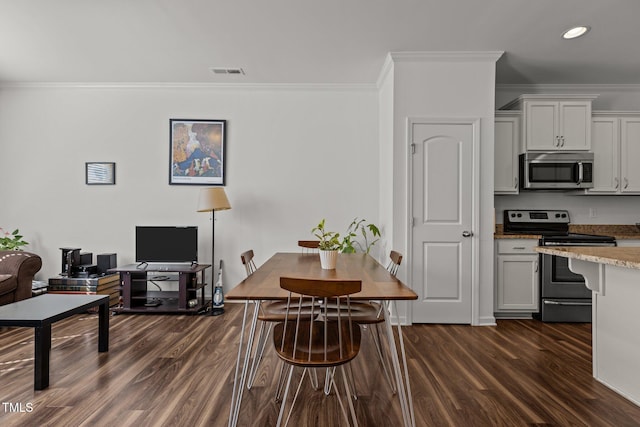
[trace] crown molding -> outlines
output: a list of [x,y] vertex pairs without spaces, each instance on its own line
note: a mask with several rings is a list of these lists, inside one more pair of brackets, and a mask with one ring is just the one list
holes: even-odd
[[395,62],[438,62],[442,61],[453,62],[482,62],[486,61],[491,62],[496,62],[504,53],[504,51],[408,51],[406,52],[390,52],[388,57]]
[[587,92],[611,92],[618,91],[622,92],[635,91],[640,91],[640,84],[496,84],[496,90],[513,91],[519,91],[523,92],[532,91],[541,92],[545,91],[554,92],[564,91]]
[[393,65],[394,61],[390,53],[388,53],[385,58],[383,65],[376,82],[376,88],[380,89],[384,81],[387,77],[389,73],[393,70]]
[[376,84],[364,84],[360,83],[346,84],[323,84],[287,83],[206,83],[154,82],[19,82],[13,83],[0,83],[0,89],[183,89],[187,90],[192,89],[201,90],[205,89],[216,90],[249,90],[254,91],[258,90],[307,91],[377,91]]
[[401,52],[389,52],[386,56],[375,86],[379,89],[387,76],[393,68],[393,64],[397,62],[490,62],[495,63],[505,53],[502,51],[405,51]]

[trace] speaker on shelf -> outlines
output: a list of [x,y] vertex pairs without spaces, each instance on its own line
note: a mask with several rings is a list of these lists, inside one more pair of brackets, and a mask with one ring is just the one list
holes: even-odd
[[110,253],[106,254],[97,254],[97,266],[98,274],[106,274],[109,269],[117,267],[117,257],[116,253]]
[[91,252],[81,252],[80,255],[80,265],[88,265],[93,264],[93,253]]
[[67,247],[63,248],[60,248],[62,252],[62,264],[61,275],[71,277],[72,275],[72,267],[80,264],[80,252],[81,248],[74,248]]

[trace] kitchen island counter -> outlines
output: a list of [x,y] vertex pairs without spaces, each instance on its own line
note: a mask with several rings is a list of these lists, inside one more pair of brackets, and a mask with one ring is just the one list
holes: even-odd
[[536,251],[542,253],[559,256],[572,259],[580,260],[634,269],[640,269],[640,247],[590,247],[536,247]]
[[586,286],[592,291],[592,333],[593,375],[596,379],[636,404],[640,406],[640,329],[640,318],[637,314],[640,301],[640,247],[535,247],[536,252],[568,258],[568,265],[570,270],[585,277]]

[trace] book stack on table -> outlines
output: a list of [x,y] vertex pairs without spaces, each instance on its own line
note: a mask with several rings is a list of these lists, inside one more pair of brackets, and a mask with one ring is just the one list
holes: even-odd
[[120,283],[118,274],[110,274],[93,278],[70,278],[61,276],[49,279],[48,289],[48,293],[59,294],[78,294],[93,295],[97,294],[110,296],[109,306],[118,305],[120,293]]

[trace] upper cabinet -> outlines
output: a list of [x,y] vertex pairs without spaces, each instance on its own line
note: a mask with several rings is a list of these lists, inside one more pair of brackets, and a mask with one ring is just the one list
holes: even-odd
[[591,149],[591,126],[592,102],[598,95],[523,95],[501,109],[519,109],[522,113],[521,133],[525,151],[586,151]]
[[495,137],[494,150],[494,194],[519,194],[518,171],[518,158],[520,143],[520,136],[519,130],[520,116],[519,112],[511,111],[496,111],[494,130]]
[[594,114],[592,121],[592,150],[594,154],[594,188],[587,190],[587,194],[640,194],[640,170],[637,166],[637,159],[640,159],[640,113],[599,112]]

